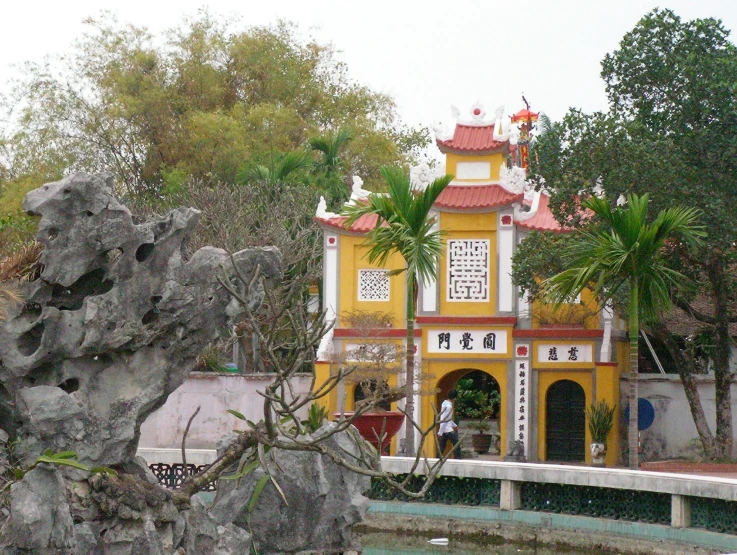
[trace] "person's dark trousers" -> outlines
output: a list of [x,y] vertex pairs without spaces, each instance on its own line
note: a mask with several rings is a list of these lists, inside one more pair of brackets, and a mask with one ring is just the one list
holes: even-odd
[[444,452],[447,442],[449,441],[455,446],[454,451],[454,458],[458,459],[462,459],[461,450],[461,446],[459,442],[459,437],[457,431],[453,431],[440,435],[439,445],[441,457]]

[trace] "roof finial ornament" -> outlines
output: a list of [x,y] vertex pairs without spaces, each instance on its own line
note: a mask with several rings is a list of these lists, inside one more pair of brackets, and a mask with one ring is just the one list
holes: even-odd
[[352,190],[350,198],[347,204],[352,206],[357,201],[366,199],[371,195],[370,191],[362,189],[363,181],[357,174],[352,177]]
[[315,216],[319,219],[329,219],[334,217],[338,217],[338,214],[331,212],[327,210],[327,203],[325,197],[321,196],[317,207]]
[[483,125],[485,122],[485,117],[486,113],[484,108],[482,104],[477,100],[471,107],[471,114],[473,119],[473,123],[479,125]]

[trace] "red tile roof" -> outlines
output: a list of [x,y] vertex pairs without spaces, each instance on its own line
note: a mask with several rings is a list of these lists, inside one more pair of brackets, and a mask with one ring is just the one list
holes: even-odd
[[[447,187],[438,198],[434,206],[439,209],[476,210],[490,209],[509,205],[514,202],[519,202],[523,200],[523,195],[511,193],[499,185],[460,186],[452,185]],[[377,215],[361,216],[349,229],[344,227],[346,216],[335,216],[327,218],[314,217],[319,224],[354,233],[367,233],[376,227]]]
[[549,201],[550,197],[546,194],[542,194],[540,200],[538,209],[535,215],[526,220],[516,220],[515,223],[518,227],[541,231],[554,231],[554,232],[569,231],[561,226],[554,217],[549,207]]
[[509,145],[509,141],[499,141],[493,140],[494,125],[475,126],[457,123],[456,125],[453,138],[449,140],[435,140],[442,153],[453,152],[462,152],[478,154],[487,154],[500,151]]
[[349,231],[357,233],[366,233],[372,230],[376,225],[377,219],[377,215],[366,215],[358,218],[351,227],[350,229],[345,228],[344,223],[348,218],[344,216],[338,216],[327,218],[314,217],[318,223],[333,227],[343,231]]
[[488,209],[503,206],[522,200],[523,195],[511,193],[499,185],[457,186],[450,185],[440,195],[434,205],[439,208],[458,209]]

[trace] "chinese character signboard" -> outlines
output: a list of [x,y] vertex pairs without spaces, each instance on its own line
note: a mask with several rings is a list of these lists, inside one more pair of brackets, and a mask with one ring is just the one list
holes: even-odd
[[520,351],[518,346],[517,355],[519,357],[515,359],[514,418],[511,427],[512,434],[511,439],[515,441],[523,442],[525,458],[529,457],[530,434],[529,415],[529,402],[531,394],[531,377],[529,358],[519,358]]
[[593,347],[591,344],[557,343],[547,343],[543,344],[537,344],[537,362],[542,363],[556,363],[561,364],[584,363],[589,363],[593,362]]
[[428,353],[477,354],[507,354],[507,330],[435,330],[428,330],[427,338],[428,342]]

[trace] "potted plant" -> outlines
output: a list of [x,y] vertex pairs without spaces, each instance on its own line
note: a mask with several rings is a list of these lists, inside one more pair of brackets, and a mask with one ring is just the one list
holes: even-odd
[[471,437],[473,451],[479,454],[484,454],[489,452],[493,437],[489,432],[490,428],[490,423],[486,420],[480,420],[476,421],[468,422],[468,427],[477,431]]
[[586,414],[588,422],[588,426],[592,441],[590,448],[592,459],[593,466],[604,466],[606,453],[606,439],[613,426],[613,422],[616,406],[610,408],[606,400],[602,400],[597,404],[591,404],[586,410]]
[[467,426],[477,432],[471,435],[472,449],[479,454],[484,454],[488,452],[494,439],[493,435],[489,433],[491,426],[490,421],[497,412],[500,401],[499,393],[495,391],[488,392],[479,390],[474,388],[472,380],[468,379],[460,379],[457,385],[458,395],[456,402],[456,409],[459,421],[462,419],[467,421]]
[[[352,311],[341,315],[346,326],[358,333],[355,341],[348,344],[344,352],[334,355],[333,360],[344,377],[343,381],[348,390],[353,389],[353,401],[354,411],[341,411],[333,414],[334,419],[349,418],[361,435],[383,454],[388,454],[389,443],[394,435],[399,431],[404,420],[404,413],[391,410],[391,405],[404,397],[404,386],[389,384],[398,382],[395,377],[401,372],[404,349],[400,343],[382,337],[385,331],[393,327],[394,316],[379,312]],[[345,405],[345,397],[339,402],[339,406]]]

